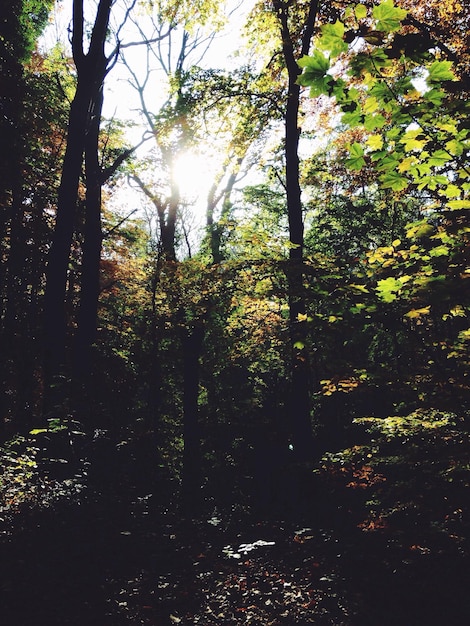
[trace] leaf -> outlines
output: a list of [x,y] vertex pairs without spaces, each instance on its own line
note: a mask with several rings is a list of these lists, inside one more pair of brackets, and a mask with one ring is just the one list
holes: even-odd
[[383,139],[381,135],[372,135],[367,139],[366,143],[371,149],[375,151],[377,150],[381,150],[383,146]]
[[447,256],[450,252],[449,248],[445,245],[440,245],[430,249],[429,252],[430,256],[434,257],[443,256]]
[[450,154],[444,150],[438,150],[433,153],[430,157],[427,162],[429,166],[436,167],[440,167],[448,162],[453,159]]
[[379,103],[376,97],[372,96],[369,96],[365,101],[363,107],[364,112],[367,114],[375,112],[378,108],[379,107]]
[[354,13],[357,20],[359,20],[363,19],[367,17],[367,8],[366,6],[362,4],[358,4],[354,9]]
[[345,125],[353,127],[358,126],[362,123],[363,119],[363,117],[359,110],[353,113],[345,113],[342,115],[341,122]]
[[381,186],[385,189],[389,188],[395,191],[401,191],[409,186],[409,182],[405,177],[401,176],[399,172],[394,171],[390,171],[380,176]]
[[428,82],[440,82],[449,80],[451,81],[455,79],[455,77],[451,69],[453,64],[451,61],[435,61],[428,69],[428,76],[427,78]]
[[445,92],[440,89],[433,88],[425,92],[423,96],[425,100],[429,102],[433,105],[437,107],[441,106],[442,102],[445,97]]
[[421,129],[412,129],[408,130],[400,141],[400,143],[404,144],[406,152],[413,151],[421,151],[428,142],[428,139],[423,135]]
[[315,50],[313,56],[305,56],[298,60],[298,65],[303,69],[303,73],[298,77],[297,82],[300,85],[312,88],[310,92],[311,97],[316,97],[323,94],[328,94],[330,90],[330,85],[334,78],[327,74],[330,67],[329,59],[319,50]]
[[443,189],[438,192],[439,194],[448,198],[457,198],[461,195],[461,191],[463,191],[457,185],[453,184],[449,184],[446,188]]
[[48,428],[36,428],[28,432],[30,433],[28,434],[35,435],[48,432],[49,432]]
[[383,128],[387,122],[384,116],[380,114],[376,114],[374,115],[370,114],[365,116],[364,122],[364,126],[366,130],[371,131],[378,129]]
[[364,293],[369,293],[369,291],[364,285],[358,284],[350,284],[349,287],[357,291]]
[[298,350],[303,350],[305,348],[305,344],[303,342],[299,341],[298,341],[293,344],[293,347]]
[[407,11],[394,6],[393,0],[386,0],[379,5],[373,8],[372,13],[373,17],[378,20],[377,27],[378,30],[383,30],[387,32],[392,32],[398,30],[401,25],[401,21],[407,16]]
[[364,154],[364,150],[359,143],[356,142],[349,147],[350,157],[346,161],[346,166],[350,169],[355,170],[359,170],[365,165]]
[[470,209],[470,200],[453,200],[446,203],[446,207],[447,207],[453,210],[464,209]]
[[345,29],[343,23],[338,20],[333,24],[326,24],[321,27],[322,34],[317,43],[318,48],[322,50],[329,51],[332,56],[336,56],[348,50],[348,45],[344,39],[344,33]]
[[377,168],[379,171],[388,172],[393,171],[397,167],[399,162],[399,158],[397,154],[391,153],[385,153],[385,156],[377,162]]
[[402,287],[402,282],[392,277],[387,278],[378,281],[376,289],[380,298],[386,302],[392,302],[398,297],[398,293]]
[[406,157],[398,166],[397,168],[400,173],[403,173],[411,170],[416,164],[416,157]]
[[362,35],[363,39],[368,43],[372,45],[378,46],[382,45],[386,36],[385,32],[381,30],[371,30]]
[[329,70],[330,66],[330,62],[328,58],[321,52],[319,50],[315,50],[312,56],[304,56],[299,59],[298,64],[304,71],[304,76],[322,76]]
[[465,148],[465,144],[455,139],[451,139],[453,140],[450,140],[445,144],[446,150],[454,156],[461,156]]
[[419,222],[408,225],[406,235],[407,239],[421,238],[430,236],[434,231],[433,226],[423,221],[424,222]]

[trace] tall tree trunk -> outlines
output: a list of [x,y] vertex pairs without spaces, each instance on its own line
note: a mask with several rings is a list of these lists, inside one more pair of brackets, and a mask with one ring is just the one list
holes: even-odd
[[75,225],[79,184],[86,142],[87,132],[91,126],[91,118],[98,102],[109,62],[104,50],[113,0],[100,0],[92,32],[88,53],[83,50],[84,25],[83,0],[74,0],[73,9],[72,50],[78,76],[76,92],[70,109],[66,148],[58,197],[56,223],[48,258],[46,273],[45,308],[45,351],[46,385],[51,387],[54,377],[60,374],[65,362],[66,333],[67,321],[65,306],[66,299],[68,266]]
[[86,183],[85,218],[82,255],[80,301],[75,346],[75,360],[74,364],[79,383],[83,381],[92,368],[90,349],[96,338],[99,291],[99,281],[102,240],[101,217],[102,190],[101,185],[101,170],[98,150],[101,116],[103,100],[103,93],[101,88],[93,105],[85,145],[85,177]]
[[183,400],[183,430],[184,442],[182,484],[182,493],[183,511],[188,516],[193,516],[197,514],[201,503],[201,471],[200,428],[198,418],[198,408],[200,357],[204,335],[204,329],[201,325],[194,328],[184,329],[182,334],[183,354],[183,375],[184,379]]
[[[280,22],[284,58],[288,73],[288,90],[285,114],[285,166],[287,205],[290,243],[288,277],[290,335],[292,355],[290,406],[291,429],[295,454],[301,459],[310,458],[312,451],[312,432],[311,428],[309,382],[310,376],[306,344],[305,309],[305,297],[303,285],[303,261],[304,229],[300,182],[298,149],[300,136],[299,116],[300,87],[296,81],[301,71],[297,63],[295,47],[289,24],[289,3],[281,0],[274,0],[273,4]],[[313,33],[318,6],[318,0],[312,0],[309,5],[308,13],[303,27],[301,48],[299,58],[308,53]]]
[[79,82],[76,93],[70,110],[66,152],[64,158],[58,197],[56,221],[46,269],[46,285],[44,305],[46,340],[46,362],[51,376],[57,375],[65,362],[66,320],[65,301],[69,259],[73,236],[75,229],[79,182],[81,172],[91,94],[91,86]]

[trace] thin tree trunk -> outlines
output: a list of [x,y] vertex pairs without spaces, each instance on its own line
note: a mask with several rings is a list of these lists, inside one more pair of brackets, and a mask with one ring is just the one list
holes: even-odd
[[[312,452],[312,436],[310,410],[309,382],[310,378],[306,341],[305,310],[305,297],[303,285],[303,261],[304,229],[300,182],[298,149],[300,136],[299,115],[300,87],[296,82],[301,71],[297,63],[293,40],[289,28],[289,4],[279,0],[275,0],[273,4],[280,21],[283,46],[283,53],[288,73],[288,91],[285,115],[285,159],[286,189],[290,243],[288,279],[290,332],[292,359],[290,406],[291,429],[295,454],[300,459],[308,459]],[[304,26],[300,56],[307,54],[313,33],[319,0],[312,0]]]

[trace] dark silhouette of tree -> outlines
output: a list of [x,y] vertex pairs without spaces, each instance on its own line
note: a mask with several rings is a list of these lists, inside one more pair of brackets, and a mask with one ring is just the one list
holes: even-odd
[[102,178],[98,161],[98,142],[103,95],[102,91],[105,78],[117,60],[119,44],[107,55],[106,48],[110,16],[113,4],[113,0],[100,0],[92,29],[87,53],[85,50],[85,24],[83,0],[75,0],[73,4],[72,43],[72,52],[77,74],[76,90],[70,109],[66,147],[58,196],[55,228],[48,257],[44,306],[45,324],[45,372],[48,386],[62,372],[65,362],[67,327],[66,302],[69,260],[74,232],[76,227],[80,176],[85,155],[86,206],[85,217],[85,239],[83,248],[82,295],[79,319],[79,357],[76,363],[78,370],[83,370],[84,348],[93,342],[96,329],[99,265],[101,245],[101,192]]
[[299,120],[300,86],[297,81],[301,71],[296,61],[308,53],[313,35],[319,0],[311,0],[305,7],[306,12],[300,16],[300,22],[293,18],[296,3],[274,0],[273,7],[279,21],[282,40],[282,52],[288,75],[287,99],[285,109],[285,184],[290,241],[288,274],[289,292],[290,331],[292,350],[292,371],[290,411],[294,449],[300,458],[308,458],[311,453],[312,441],[309,391],[310,379],[306,343],[306,329],[305,298],[303,284],[304,229],[298,152],[300,135]]

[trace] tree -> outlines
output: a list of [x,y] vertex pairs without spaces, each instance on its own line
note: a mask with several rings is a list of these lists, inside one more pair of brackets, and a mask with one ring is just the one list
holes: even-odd
[[[36,318],[39,310],[39,295],[41,288],[42,259],[40,254],[47,242],[47,219],[43,212],[50,199],[47,188],[47,182],[54,188],[61,131],[61,102],[57,87],[45,70],[41,57],[33,52],[36,41],[46,23],[51,3],[47,1],[24,2],[20,1],[9,1],[1,8],[0,31],[0,134],[2,138],[0,161],[0,340],[2,347],[1,377],[2,381],[0,431],[3,426],[3,415],[11,421],[16,410],[18,419],[30,419],[36,403],[35,362],[37,330]],[[35,171],[42,173],[44,183],[34,180]],[[51,109],[57,105],[57,118],[51,117]],[[26,358],[25,347],[29,345],[31,358]],[[32,241],[37,242],[37,249],[33,249]]]
[[81,321],[82,325],[82,338],[88,345],[93,341],[96,322],[96,306],[99,260],[99,252],[101,244],[100,221],[100,193],[101,181],[97,166],[98,138],[102,104],[102,91],[105,78],[117,59],[119,43],[109,55],[105,50],[113,0],[100,0],[92,29],[88,49],[85,53],[85,21],[83,0],[73,0],[72,52],[77,74],[76,90],[70,109],[66,147],[58,196],[55,228],[48,256],[44,305],[45,333],[46,376],[49,386],[62,369],[65,361],[67,318],[65,308],[69,257],[75,225],[79,186],[84,154],[86,154],[87,198],[87,241],[85,248],[84,294],[88,302],[83,304]]
[[[390,238],[386,245],[370,250],[365,272],[361,274],[368,282],[353,285],[366,301],[350,310],[357,314],[362,309],[376,329],[373,344],[380,338],[388,340],[389,346],[382,354],[392,359],[402,384],[415,392],[422,402],[425,398],[443,404],[451,398],[443,382],[449,378],[461,381],[466,362],[461,360],[462,348],[468,337],[468,303],[462,283],[464,259],[468,258],[468,238],[464,225],[468,208],[468,106],[460,96],[462,69],[454,70],[451,46],[428,35],[436,32],[436,24],[426,27],[388,0],[368,10],[360,4],[334,23],[324,25],[313,55],[300,60],[304,71],[299,81],[310,88],[313,98],[324,94],[335,98],[340,111],[343,128],[353,139],[347,147],[346,165],[352,172],[369,180],[372,175],[389,208],[398,201],[410,204],[419,199],[421,216],[404,227],[402,237]],[[333,69],[339,57],[349,71],[337,74]],[[430,375],[433,388],[439,388],[439,399],[424,383]]]
[[300,86],[298,82],[300,71],[297,60],[308,53],[313,35],[318,8],[318,1],[292,3],[281,0],[273,0],[272,7],[278,19],[282,42],[282,53],[288,77],[288,84],[285,111],[285,183],[290,243],[289,258],[290,262],[288,271],[289,289],[290,326],[292,350],[291,413],[294,449],[300,458],[309,458],[312,451],[312,442],[309,391],[310,386],[308,360],[305,348],[305,323],[306,317],[303,284],[304,229],[298,152],[300,135],[299,120]]

